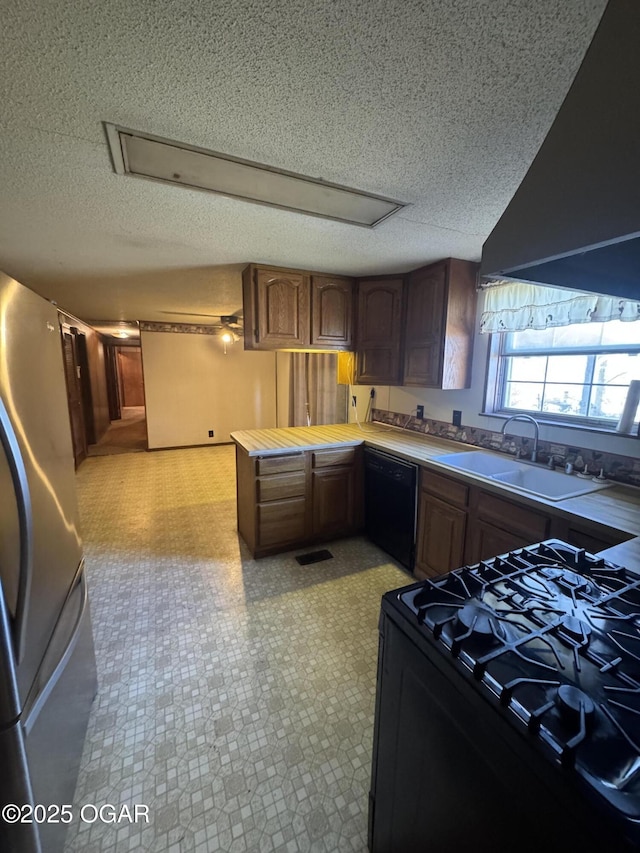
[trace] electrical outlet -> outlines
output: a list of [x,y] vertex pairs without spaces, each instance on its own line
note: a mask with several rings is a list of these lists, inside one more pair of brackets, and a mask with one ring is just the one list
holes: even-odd
[[419,419],[423,419],[424,417],[424,406],[422,405],[418,405],[416,410],[417,418]]
[[214,436],[214,430],[212,429],[208,431],[208,436],[209,438],[213,438]]
[[459,410],[453,410],[452,417],[452,423],[454,426],[461,427],[462,412]]

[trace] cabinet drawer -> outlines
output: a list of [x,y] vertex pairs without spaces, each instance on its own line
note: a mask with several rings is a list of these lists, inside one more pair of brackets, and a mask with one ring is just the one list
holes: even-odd
[[285,543],[302,541],[305,537],[306,502],[304,496],[285,500],[258,505],[258,546],[265,547]]
[[481,491],[478,496],[478,516],[505,530],[520,534],[526,538],[528,544],[542,540],[547,537],[550,519],[546,516],[512,502]]
[[319,468],[331,466],[348,465],[353,464],[355,457],[355,448],[351,447],[327,450],[315,451],[312,454],[313,468]]
[[304,471],[295,471],[289,473],[274,475],[257,479],[257,498],[258,502],[270,501],[305,495],[306,480]]
[[469,486],[433,472],[426,469],[422,469],[420,482],[422,490],[426,491],[447,502],[454,505],[463,507],[467,506],[469,493]]
[[257,475],[284,473],[295,471],[303,471],[305,467],[305,457],[303,452],[277,456],[259,457],[256,463],[256,471]]

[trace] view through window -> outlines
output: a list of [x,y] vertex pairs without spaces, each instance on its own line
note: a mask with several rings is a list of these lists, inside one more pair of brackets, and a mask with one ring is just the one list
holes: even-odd
[[640,322],[623,322],[615,320],[602,323],[587,323],[540,330],[527,330],[500,335],[498,376],[495,410],[509,412],[521,411],[543,414],[551,419],[568,422],[579,422],[613,428],[620,417],[631,380],[640,379]]

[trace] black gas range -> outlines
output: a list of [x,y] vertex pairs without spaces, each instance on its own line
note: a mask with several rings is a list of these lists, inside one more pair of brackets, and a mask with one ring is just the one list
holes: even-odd
[[500,850],[633,850],[640,842],[640,575],[557,540],[549,540],[386,594],[382,602],[369,842],[373,853],[388,851],[485,849]]

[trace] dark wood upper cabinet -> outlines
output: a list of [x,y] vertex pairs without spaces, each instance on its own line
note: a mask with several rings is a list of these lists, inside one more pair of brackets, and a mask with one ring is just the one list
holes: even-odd
[[276,347],[303,347],[309,345],[309,280],[306,274],[266,269],[255,269],[255,281],[256,325],[254,329],[256,343]]
[[403,385],[440,388],[445,390],[469,388],[471,381],[471,367],[476,307],[476,278],[477,264],[470,262],[451,258],[413,271],[408,277],[406,291],[407,302],[405,328]]
[[311,344],[327,348],[349,349],[352,345],[353,335],[353,326],[354,280],[349,278],[312,275],[311,280]]
[[280,269],[250,265],[243,273],[243,295],[245,330],[245,349],[294,349],[307,348],[330,349],[349,349],[352,345],[354,281],[344,277],[315,275],[305,271]]
[[[356,306],[356,282],[352,278],[250,264],[243,272],[243,296],[245,331],[245,349],[302,349],[347,350],[355,348],[353,330],[356,325],[357,365],[357,382],[361,384],[398,385],[452,389],[469,388],[476,305],[476,263],[455,259],[447,259],[414,271],[407,276],[383,276],[358,280]],[[354,324],[354,310],[357,306],[357,319]]]
[[384,279],[360,280],[358,286],[357,355],[357,381],[361,384],[371,384],[397,385],[401,383],[402,366],[401,357],[401,337],[403,309],[403,278],[382,278]]

